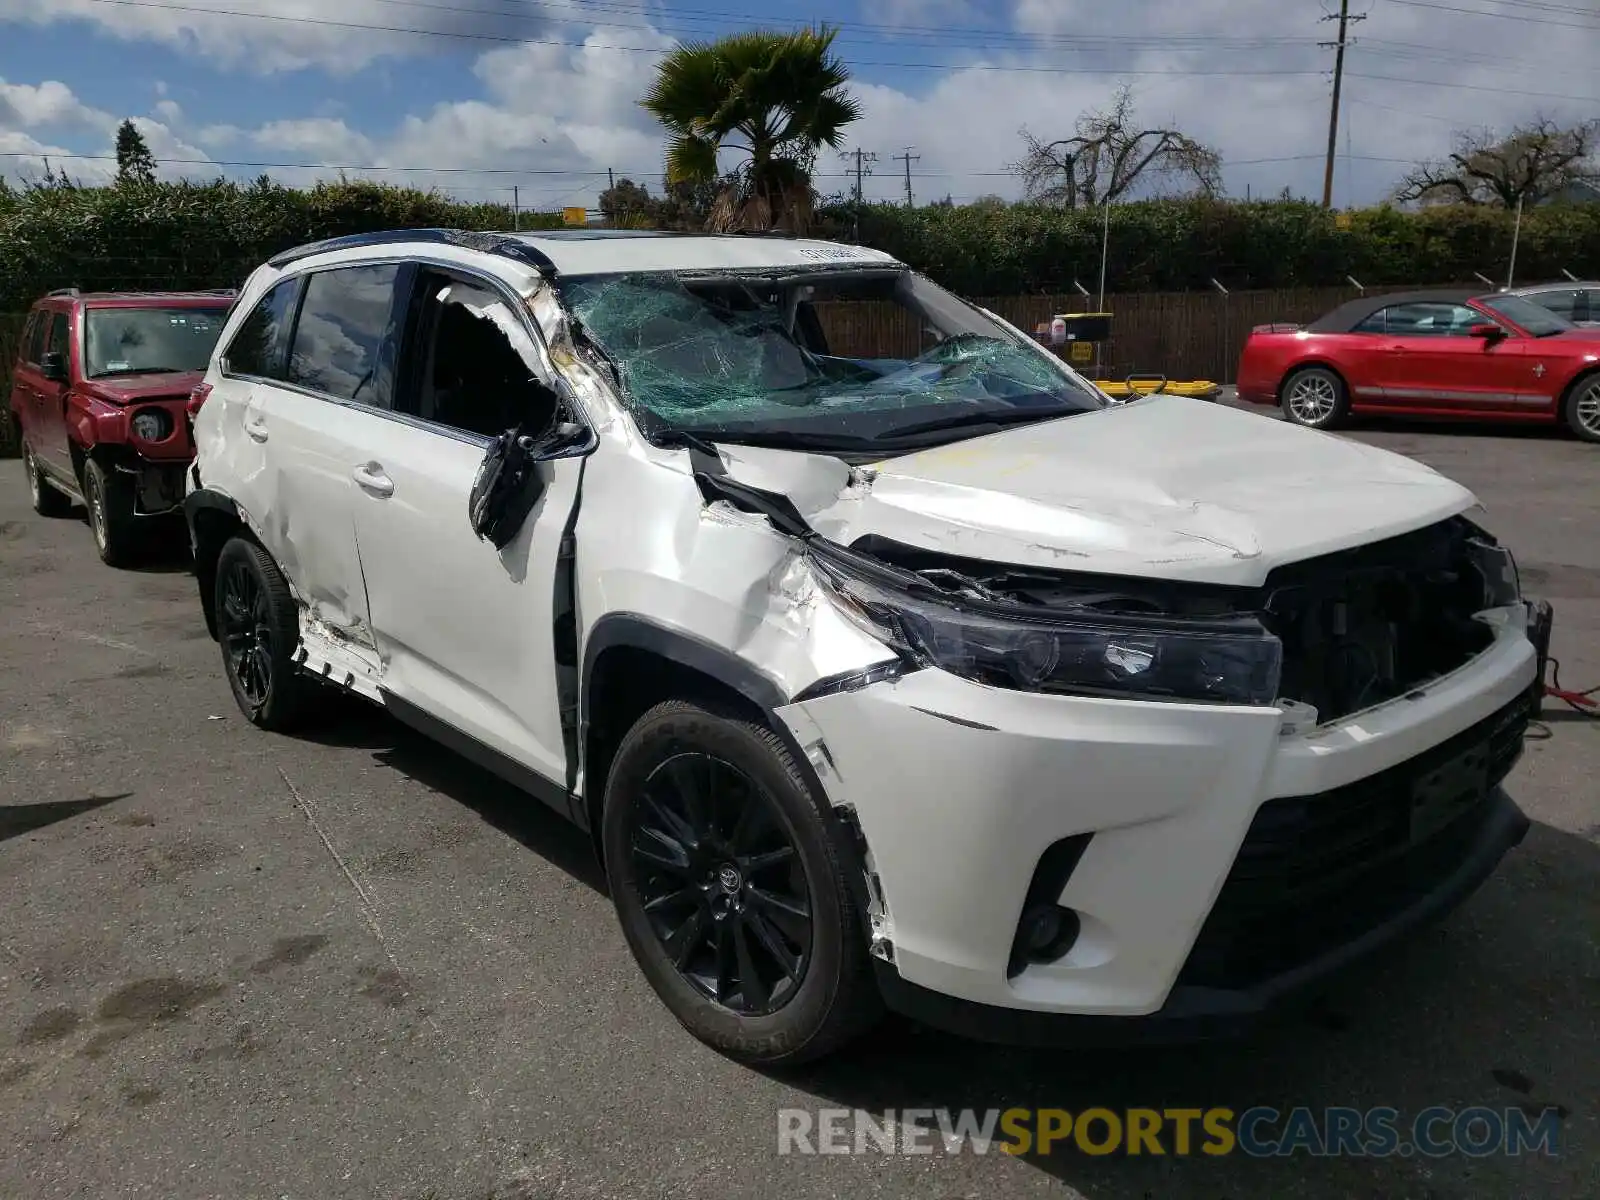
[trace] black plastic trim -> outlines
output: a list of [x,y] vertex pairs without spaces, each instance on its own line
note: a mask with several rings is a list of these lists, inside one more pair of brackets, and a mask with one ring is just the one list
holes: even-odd
[[191,546],[195,545],[195,528],[196,514],[202,510],[212,510],[224,512],[235,519],[239,519],[239,511],[236,503],[232,498],[217,490],[206,488],[200,488],[188,493],[182,501],[182,507],[191,536]]
[[1532,823],[1503,789],[1496,788],[1491,809],[1469,854],[1440,886],[1382,924],[1306,964],[1246,989],[1220,989],[1191,986],[1175,987],[1157,1013],[1130,1017],[1047,1013],[982,1004],[945,995],[904,980],[893,965],[873,960],[880,991],[890,1008],[924,1024],[973,1039],[997,1044],[1039,1046],[1104,1046],[1122,1043],[1184,1043],[1240,1036],[1279,1010],[1309,997],[1319,985],[1406,934],[1457,907],[1492,874],[1505,854],[1522,841]]
[[1035,867],[1019,916],[1007,968],[1007,978],[1014,978],[1032,962],[1058,960],[1070,947],[1078,934],[1077,913],[1071,914],[1072,922],[1071,935],[1048,960],[1032,957],[1023,943],[1023,922],[1031,910],[1044,906],[1054,906],[1077,868],[1093,837],[1093,833],[1080,833],[1058,840],[1046,848]]
[[790,700],[778,683],[729,651],[686,632],[667,628],[642,615],[626,612],[613,612],[601,617],[590,631],[584,646],[579,704],[580,738],[586,743],[590,721],[589,702],[595,662],[604,650],[624,646],[651,652],[697,671],[724,684],[760,708],[782,732],[782,724],[772,715]]
[[201,554],[197,515],[202,511],[220,512],[236,523],[243,524],[236,502],[232,498],[217,490],[201,487],[186,494],[180,505],[188,532],[196,582],[207,632],[214,641],[218,636],[213,588],[216,558]]
[[561,784],[516,761],[380,686],[379,692],[385,708],[405,725],[449,749],[546,804],[562,816],[581,826],[576,798]]

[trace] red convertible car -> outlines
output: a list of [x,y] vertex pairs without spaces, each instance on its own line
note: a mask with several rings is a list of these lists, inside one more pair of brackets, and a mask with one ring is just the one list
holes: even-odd
[[1319,429],[1334,427],[1351,414],[1484,418],[1564,423],[1582,439],[1600,443],[1600,328],[1583,328],[1520,296],[1457,289],[1367,296],[1345,304],[1307,325],[1257,325],[1244,346],[1237,376],[1240,400],[1281,407],[1288,421]]

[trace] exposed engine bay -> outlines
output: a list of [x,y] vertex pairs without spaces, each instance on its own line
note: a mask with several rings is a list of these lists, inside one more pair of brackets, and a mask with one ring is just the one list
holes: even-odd
[[956,603],[1036,605],[1058,616],[1074,613],[1175,618],[1205,622],[1250,616],[1283,644],[1278,697],[1314,707],[1319,724],[1336,720],[1403,695],[1461,667],[1493,642],[1493,629],[1474,615],[1515,599],[1515,581],[1496,578],[1495,542],[1468,519],[1456,517],[1396,538],[1277,569],[1260,588],[1237,588],[1122,577],[1050,572],[945,556],[866,536],[850,549],[920,576]]

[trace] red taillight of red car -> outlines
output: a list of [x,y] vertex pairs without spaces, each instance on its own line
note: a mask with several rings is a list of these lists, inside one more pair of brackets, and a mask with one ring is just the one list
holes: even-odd
[[197,415],[213,388],[212,384],[203,382],[194,387],[190,394],[186,403],[186,410],[191,420]]

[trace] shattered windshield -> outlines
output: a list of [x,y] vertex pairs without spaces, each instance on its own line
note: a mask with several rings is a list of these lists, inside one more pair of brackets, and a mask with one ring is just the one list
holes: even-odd
[[983,434],[1002,426],[1081,413],[1105,406],[1107,398],[1047,354],[934,284],[904,269],[836,270],[789,274],[636,274],[570,278],[561,284],[563,299],[585,334],[615,365],[626,400],[648,434],[678,433],[731,441],[883,453]]

